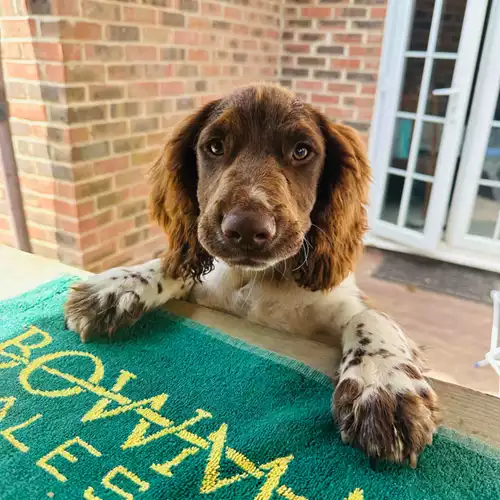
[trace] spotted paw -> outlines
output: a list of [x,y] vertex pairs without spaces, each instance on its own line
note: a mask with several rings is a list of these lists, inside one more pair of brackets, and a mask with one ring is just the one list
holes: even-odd
[[[436,395],[415,364],[407,362],[395,366],[388,372],[377,372],[376,357],[361,358],[361,363],[352,365],[346,370],[334,393],[333,408],[343,442],[362,449],[370,458],[389,460],[395,462],[403,462],[408,459],[411,466],[416,468],[417,458],[426,446],[432,443],[433,436],[440,421]],[[374,374],[379,378],[378,382],[372,378]],[[371,377],[371,383],[365,383]]]
[[154,261],[150,264],[128,268],[116,268],[94,276],[84,282],[77,283],[70,289],[69,294],[65,307],[65,318],[67,328],[78,333],[84,342],[97,333],[105,333],[109,336],[113,335],[119,328],[132,325],[147,311],[163,304],[172,298],[181,298],[185,293],[185,285],[181,282],[163,278],[159,262]]

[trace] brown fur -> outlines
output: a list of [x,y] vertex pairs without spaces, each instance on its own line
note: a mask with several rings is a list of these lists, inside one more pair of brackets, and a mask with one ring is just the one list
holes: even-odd
[[[130,299],[127,309],[120,313],[117,307],[118,298],[114,292],[107,296],[105,302],[101,303],[98,296],[92,291],[92,286],[85,282],[79,282],[71,287],[71,292],[65,306],[65,315],[68,316],[68,311],[72,311],[72,315],[85,316],[87,320],[84,329],[81,333],[81,337],[83,341],[88,340],[90,334],[97,332],[105,332],[110,336],[119,328],[133,325],[146,310],[145,306],[138,295],[132,291],[127,292]],[[107,314],[102,314],[103,309]]]
[[197,236],[197,221],[199,213],[196,191],[196,158],[193,148],[202,125],[217,103],[213,101],[194,114],[186,118],[176,129],[167,143],[161,156],[154,165],[150,173],[150,181],[152,185],[150,196],[150,212],[151,216],[165,232],[167,237],[168,249],[164,255],[164,266],[166,274],[174,278],[193,278],[198,279],[212,269],[212,258],[199,244]]
[[394,394],[386,389],[381,387],[374,391],[370,397],[363,400],[361,396],[362,390],[360,383],[353,379],[345,379],[336,388],[334,393],[335,413],[336,419],[342,434],[343,441],[361,448],[371,457],[378,459],[386,459],[398,462],[409,459],[412,466],[416,466],[416,457],[423,451],[424,447],[432,442],[432,430],[440,420],[439,413],[434,395],[428,392],[419,396],[409,392],[401,394]]
[[[168,276],[199,279],[211,270],[214,256],[232,263],[248,258],[226,244],[220,234],[220,222],[223,214],[236,207],[260,212],[276,219],[277,235],[272,245],[252,257],[259,261],[276,263],[290,261],[297,284],[312,290],[328,290],[342,282],[353,269],[362,245],[362,237],[366,227],[365,205],[370,177],[370,172],[363,146],[356,132],[347,126],[335,124],[284,89],[270,85],[257,85],[239,89],[226,98],[210,103],[189,117],[175,130],[162,155],[152,169],[151,215],[167,233],[168,249],[164,257],[165,270]],[[285,152],[302,137],[313,144],[315,153],[306,163],[294,165]],[[223,158],[212,158],[206,151],[206,144],[213,136],[222,137],[227,151]],[[262,200],[251,199],[248,186],[253,186],[265,195]],[[313,246],[303,266],[302,246],[306,240]]]
[[349,273],[353,271],[362,249],[362,239],[367,227],[366,207],[370,177],[370,169],[363,144],[354,129],[341,124],[333,124],[318,113],[326,145],[326,159],[318,190],[318,197],[311,218],[313,224],[307,236],[314,249],[309,264],[305,266],[297,282],[302,285],[313,290],[330,289],[342,282]]
[[423,377],[419,370],[414,366],[407,363],[404,363],[397,366],[396,369],[401,371],[405,373],[408,377],[415,380],[419,380],[423,379]]

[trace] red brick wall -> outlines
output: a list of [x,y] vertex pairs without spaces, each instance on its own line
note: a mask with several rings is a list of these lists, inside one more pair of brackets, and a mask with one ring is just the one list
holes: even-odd
[[[163,235],[149,224],[146,205],[148,187],[145,180],[147,169],[158,155],[170,127],[191,110],[238,85],[256,80],[276,80],[280,39],[281,8],[279,0],[242,0],[230,2],[197,0],[138,0],[126,3],[119,0],[1,0],[1,47],[14,143],[25,201],[29,230],[35,252],[96,271],[121,263],[129,263],[149,258],[164,245]],[[12,243],[3,210],[0,214],[0,236],[3,242]]]
[[[163,234],[148,222],[146,172],[160,151],[170,128],[185,114],[238,85],[258,80],[280,81],[335,119],[348,122],[367,135],[374,97],[386,0],[129,0],[0,0],[0,45],[13,140],[21,180],[30,235],[34,252],[94,271],[148,259],[164,247]],[[0,187],[0,242],[13,244],[12,237]]]
[[367,141],[373,111],[387,0],[284,0],[284,28],[282,34],[283,47],[281,61],[281,83],[294,91],[336,121],[341,121],[355,127]]

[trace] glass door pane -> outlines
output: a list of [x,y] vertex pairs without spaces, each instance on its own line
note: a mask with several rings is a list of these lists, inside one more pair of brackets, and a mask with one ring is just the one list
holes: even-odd
[[469,225],[468,234],[481,237],[490,240],[500,241],[500,96],[499,96],[489,139],[476,194],[474,206]]
[[498,257],[500,248],[500,58],[498,52],[500,45],[500,0],[493,0],[489,16],[488,23],[475,90],[471,105],[471,113],[463,147],[462,160],[460,165],[450,214],[447,238],[452,245],[483,253],[491,252]]
[[[408,49],[405,53],[402,87],[396,119],[396,124],[392,149],[392,163],[387,172],[394,174],[393,169],[404,170],[396,174],[405,176],[396,183],[394,178],[387,186],[383,212],[392,214],[389,220],[398,226],[409,228],[421,232],[424,228],[440,145],[449,99],[448,95],[433,95],[436,89],[451,88],[457,55],[459,40],[466,8],[466,0],[416,0],[414,4],[415,9]],[[395,193],[391,196],[391,191],[397,184],[400,196],[397,203]],[[397,209],[397,217],[394,221],[395,203],[399,205]],[[438,47],[448,50],[444,52],[437,52]]]
[[[488,0],[412,0],[401,2],[401,12],[410,5],[411,18],[401,41],[405,45],[401,53],[396,97],[386,97],[394,102],[393,123],[388,125],[387,141],[374,146],[389,151],[376,156],[380,162],[374,165],[383,181],[374,186],[381,190],[376,194],[378,219],[382,224],[374,227],[381,235],[423,247],[434,247],[440,238],[447,206],[451,182],[458,154],[470,89]],[[396,70],[393,63],[392,69],[387,65],[388,78]],[[464,36],[468,44],[458,43]],[[430,213],[431,208],[437,213]]]

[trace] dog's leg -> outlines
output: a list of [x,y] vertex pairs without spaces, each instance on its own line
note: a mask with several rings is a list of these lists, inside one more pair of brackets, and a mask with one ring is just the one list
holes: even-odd
[[415,467],[418,455],[422,452],[425,446],[432,443],[432,438],[439,421],[439,415],[436,395],[422,374],[423,369],[418,350],[391,318],[373,309],[367,309],[350,319],[343,332],[343,357],[340,366],[338,384],[335,390],[333,403],[335,416],[338,423],[343,441],[360,448],[372,459],[386,459],[397,462],[409,459],[411,466]]
[[158,307],[175,298],[183,298],[189,294],[192,284],[187,282],[165,277],[162,270],[160,258],[146,263],[131,267],[115,268],[91,277],[86,281],[79,282],[71,287],[65,309],[65,315],[67,328],[77,332],[83,341],[87,340],[91,335],[98,333],[107,333],[110,337],[118,328],[133,324],[144,312]]

